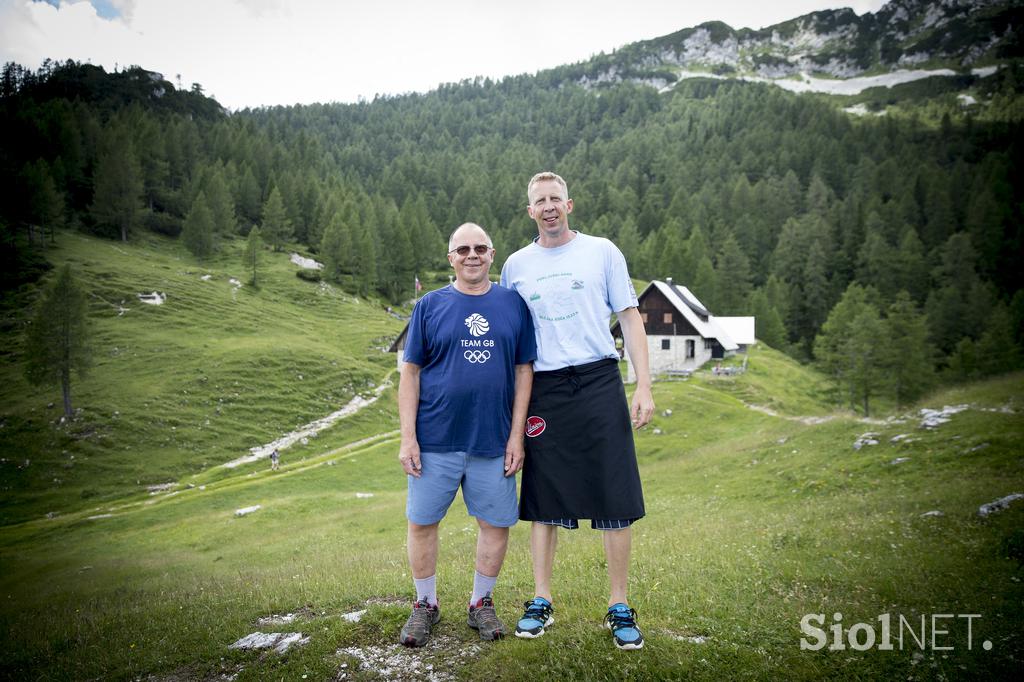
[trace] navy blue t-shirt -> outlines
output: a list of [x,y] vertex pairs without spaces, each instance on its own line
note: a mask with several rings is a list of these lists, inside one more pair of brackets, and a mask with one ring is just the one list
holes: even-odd
[[503,457],[509,435],[515,386],[514,369],[516,365],[529,363],[536,358],[536,342],[532,318],[522,298],[516,292],[494,285],[483,295],[467,295],[450,286],[428,293],[415,306],[409,326],[403,360],[420,365],[420,392],[417,417],[417,440],[422,452],[466,452],[472,456]]

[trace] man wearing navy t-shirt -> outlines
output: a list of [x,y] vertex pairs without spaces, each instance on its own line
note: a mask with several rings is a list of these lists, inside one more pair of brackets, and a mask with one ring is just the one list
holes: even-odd
[[399,459],[408,477],[408,554],[418,598],[399,638],[405,646],[424,646],[434,625],[440,619],[435,574],[438,551],[438,526],[461,485],[467,510],[479,523],[473,590],[466,619],[485,641],[502,637],[507,631],[495,613],[492,594],[507,549],[509,529],[518,519],[515,474],[522,466],[524,455],[524,430],[532,380],[532,363],[536,356],[536,341],[531,315],[519,294],[491,283],[487,275],[495,253],[490,239],[482,227],[468,222],[455,230],[449,240],[448,259],[456,274],[451,285],[425,295],[416,306],[409,324],[398,396],[401,437]]

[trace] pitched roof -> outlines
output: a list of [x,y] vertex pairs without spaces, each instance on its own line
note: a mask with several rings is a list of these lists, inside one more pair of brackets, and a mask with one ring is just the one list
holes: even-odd
[[[727,351],[738,350],[738,345],[724,326],[719,324],[719,319],[731,319],[714,317],[700,301],[687,287],[654,279],[639,295],[638,300],[642,300],[652,289],[658,290],[693,327],[703,339],[715,339]],[[619,324],[617,320],[611,329],[614,334],[618,328]]]

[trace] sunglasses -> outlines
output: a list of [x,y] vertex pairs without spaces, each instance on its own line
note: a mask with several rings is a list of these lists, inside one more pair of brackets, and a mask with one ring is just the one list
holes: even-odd
[[448,252],[449,254],[456,253],[460,256],[467,256],[469,253],[471,248],[477,255],[482,256],[489,252],[493,248],[487,245],[479,244],[472,247],[465,245],[457,247]]

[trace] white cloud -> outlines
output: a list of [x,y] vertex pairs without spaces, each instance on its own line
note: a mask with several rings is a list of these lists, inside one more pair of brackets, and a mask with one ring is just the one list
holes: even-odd
[[180,73],[185,87],[196,81],[228,107],[337,101],[431,89],[439,84],[480,75],[494,77],[527,73],[581,60],[628,43],[664,35],[715,18],[737,27],[759,28],[815,10],[852,4],[859,13],[877,10],[883,0],[831,3],[822,0],[682,2],[675,0],[562,0],[546,6],[508,2],[377,0],[373,2],[314,0],[287,3],[280,0],[105,0],[122,14],[115,20],[102,19],[88,1],[62,2],[59,8],[27,0],[0,0],[0,59],[36,68],[44,58],[85,60],[109,68],[136,64],[162,73],[172,81]]

